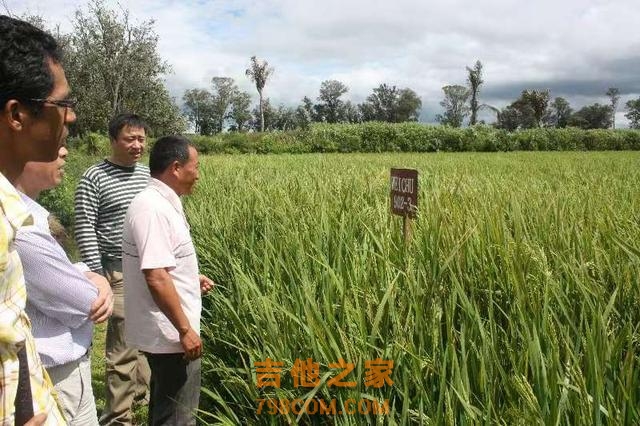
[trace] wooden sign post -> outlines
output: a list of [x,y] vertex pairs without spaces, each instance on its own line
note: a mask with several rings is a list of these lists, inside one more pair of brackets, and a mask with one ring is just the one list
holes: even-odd
[[390,189],[391,207],[392,213],[403,217],[403,233],[405,244],[409,243],[411,236],[411,219],[416,219],[418,202],[418,174],[417,170],[407,169],[392,169],[390,175]]

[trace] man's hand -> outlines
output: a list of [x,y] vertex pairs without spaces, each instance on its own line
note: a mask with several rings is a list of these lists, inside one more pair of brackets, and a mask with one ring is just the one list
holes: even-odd
[[200,285],[201,294],[203,295],[207,294],[210,290],[212,290],[215,285],[215,283],[209,278],[203,275],[199,275]]
[[98,296],[91,307],[90,318],[94,323],[101,323],[107,320],[112,315],[114,302],[113,295],[110,284],[103,276],[93,272],[86,272],[85,276],[95,285],[98,290]]
[[180,342],[184,350],[185,354],[185,358],[188,360],[194,360],[200,358],[202,354],[202,343],[200,338],[192,328],[188,327],[187,331],[183,333],[180,331]]

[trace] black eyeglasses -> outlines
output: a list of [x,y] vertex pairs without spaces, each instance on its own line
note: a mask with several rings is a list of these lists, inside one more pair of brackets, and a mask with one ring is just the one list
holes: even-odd
[[49,99],[32,98],[26,100],[37,103],[43,103],[41,104],[48,103],[60,107],[66,108],[75,109],[77,103],[77,99],[63,99],[59,100]]

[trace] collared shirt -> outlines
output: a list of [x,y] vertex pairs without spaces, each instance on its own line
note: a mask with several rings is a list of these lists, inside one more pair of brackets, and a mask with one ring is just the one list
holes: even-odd
[[26,310],[32,322],[32,330],[38,352],[46,368],[62,365],[79,359],[86,353],[91,343],[94,323],[89,319],[91,307],[98,296],[98,289],[84,276],[83,272],[90,270],[83,264],[72,265],[64,250],[51,235],[48,222],[49,212],[28,196],[21,194],[23,201],[34,219],[34,225],[21,227],[17,234],[15,244],[22,262],[27,291],[27,301]]
[[101,162],[87,169],[76,186],[74,205],[75,217],[75,235],[80,253],[84,261],[92,271],[103,273],[101,259],[120,260],[122,251],[122,234],[123,222],[126,211],[133,197],[147,186],[149,179],[149,167],[139,163],[130,167],[117,165],[105,159]]
[[31,333],[31,324],[24,310],[27,296],[21,264],[18,254],[13,246],[16,232],[22,226],[33,222],[15,189],[1,173],[0,176],[0,206],[1,210],[0,221],[0,359],[1,363],[0,374],[0,421],[2,425],[15,425],[15,403],[19,374],[18,351],[24,347],[28,364],[34,414],[47,413],[46,425],[62,425],[66,423],[53,395],[53,387],[37,353],[34,340]]
[[125,338],[128,345],[150,353],[176,353],[183,352],[178,331],[159,308],[153,299],[142,270],[164,268],[168,270],[179,298],[182,309],[187,317],[191,326],[199,335],[201,309],[202,303],[200,289],[197,258],[187,223],[179,197],[172,189],[159,180],[151,178],[148,186],[133,199],[125,217],[123,235],[123,269],[125,296],[125,315],[127,322],[125,329]]

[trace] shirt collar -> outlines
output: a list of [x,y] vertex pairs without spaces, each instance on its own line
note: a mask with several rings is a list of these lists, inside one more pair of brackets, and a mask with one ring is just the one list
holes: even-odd
[[32,215],[34,220],[34,224],[39,228],[49,233],[50,231],[48,220],[50,214],[48,210],[47,210],[37,202],[29,197],[25,193],[19,192],[20,195],[28,211]]
[[22,226],[33,224],[33,220],[26,207],[22,201],[17,191],[14,187],[1,172],[0,175],[0,206],[7,220],[11,225],[13,229],[17,231]]
[[170,204],[184,216],[184,213],[180,198],[175,191],[163,182],[155,178],[151,177],[149,181],[149,186],[157,190],[164,198],[168,200]]

